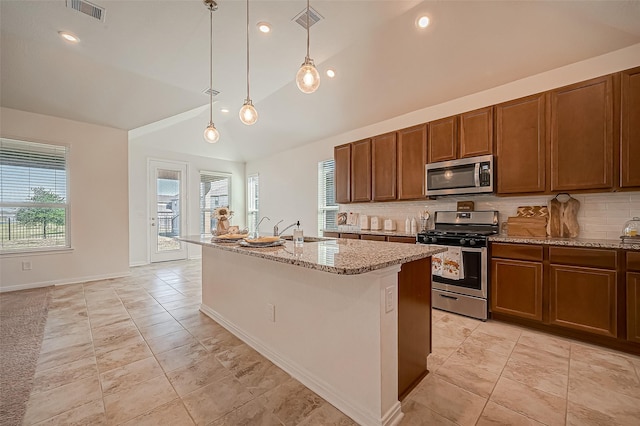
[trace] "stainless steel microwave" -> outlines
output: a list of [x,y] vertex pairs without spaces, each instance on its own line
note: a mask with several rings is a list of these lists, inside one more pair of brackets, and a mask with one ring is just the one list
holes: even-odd
[[493,155],[486,155],[476,157],[466,158],[442,162],[426,164],[426,196],[432,196],[464,194],[492,193],[494,190]]

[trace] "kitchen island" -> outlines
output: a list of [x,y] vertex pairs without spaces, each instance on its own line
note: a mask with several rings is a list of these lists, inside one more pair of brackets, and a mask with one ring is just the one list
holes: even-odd
[[292,242],[273,248],[249,248],[230,243],[213,243],[208,235],[179,238],[202,246],[202,311],[360,424],[365,425],[394,425],[400,422],[402,415],[399,398],[427,374],[426,357],[430,349],[430,256],[444,250],[421,245],[341,239],[307,242],[301,247],[294,247]]

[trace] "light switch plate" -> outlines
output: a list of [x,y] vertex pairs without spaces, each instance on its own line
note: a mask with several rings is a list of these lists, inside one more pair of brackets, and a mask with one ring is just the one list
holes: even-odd
[[395,287],[391,286],[385,289],[385,312],[387,313],[393,311],[394,307],[394,288]]

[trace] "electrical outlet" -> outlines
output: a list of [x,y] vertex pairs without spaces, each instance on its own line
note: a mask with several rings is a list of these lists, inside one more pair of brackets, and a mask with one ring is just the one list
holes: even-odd
[[385,312],[387,313],[393,311],[394,307],[394,298],[393,296],[394,292],[394,288],[395,287],[391,286],[385,289]]
[[275,322],[275,305],[271,304],[267,304],[266,308],[266,312],[267,320],[271,322]]
[[31,261],[22,261],[22,270],[24,271],[28,271],[32,270],[32,265]]

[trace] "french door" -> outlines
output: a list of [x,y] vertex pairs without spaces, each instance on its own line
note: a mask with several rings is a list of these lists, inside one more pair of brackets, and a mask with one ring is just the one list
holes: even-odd
[[186,195],[187,181],[187,166],[183,163],[155,160],[149,160],[149,222],[150,262],[157,262],[186,259],[187,255],[186,243],[174,239],[175,236],[186,235],[187,227]]

